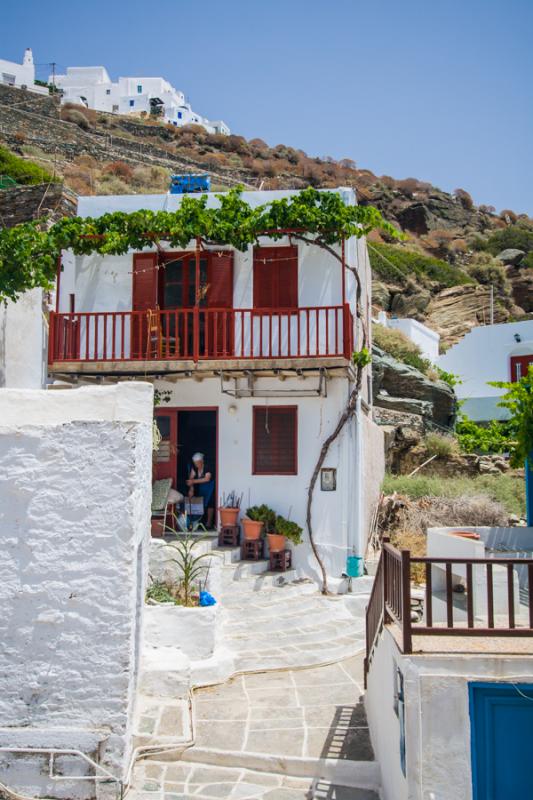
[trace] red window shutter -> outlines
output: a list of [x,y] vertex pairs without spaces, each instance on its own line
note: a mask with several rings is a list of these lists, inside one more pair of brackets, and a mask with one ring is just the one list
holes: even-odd
[[298,304],[298,253],[296,245],[288,247],[262,247],[254,249],[254,308],[296,308]]
[[132,300],[132,310],[137,311],[155,309],[157,305],[157,279],[158,275],[157,264],[157,253],[138,253],[133,255],[133,277]]
[[233,252],[224,252],[221,256],[216,253],[210,254],[208,262],[208,270],[207,281],[208,285],[207,298],[207,305],[211,308],[233,308]]
[[297,247],[293,246],[288,248],[280,248],[280,259],[278,267],[278,295],[279,307],[284,308],[298,308],[298,252]]
[[254,406],[253,411],[253,474],[262,475],[297,475],[297,407],[262,407]]

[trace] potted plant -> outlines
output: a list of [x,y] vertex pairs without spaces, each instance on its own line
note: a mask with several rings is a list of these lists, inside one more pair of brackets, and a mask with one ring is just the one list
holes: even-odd
[[286,540],[289,540],[292,544],[297,545],[301,543],[303,530],[298,524],[279,515],[275,518],[275,524],[274,531],[268,534],[268,542],[270,552],[279,552],[285,549]]
[[242,499],[242,493],[239,498],[234,490],[228,495],[223,494],[222,499],[221,506],[219,507],[220,523],[223,526],[233,526],[237,525],[240,510],[240,506]]
[[274,532],[276,515],[274,511],[264,504],[258,506],[254,506],[247,509],[246,514],[242,521],[244,538],[248,540],[258,540],[266,533]]

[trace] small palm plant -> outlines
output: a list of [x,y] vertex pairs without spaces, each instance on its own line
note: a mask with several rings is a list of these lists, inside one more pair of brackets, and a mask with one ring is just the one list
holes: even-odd
[[[175,564],[179,572],[180,593],[185,606],[192,606],[192,593],[196,583],[200,583],[202,578],[206,578],[212,556],[211,552],[194,553],[194,549],[197,544],[210,539],[207,537],[181,536],[172,531],[176,536],[176,541],[165,545],[173,550],[172,557],[166,559],[167,563]],[[209,559],[209,564],[204,563]]]

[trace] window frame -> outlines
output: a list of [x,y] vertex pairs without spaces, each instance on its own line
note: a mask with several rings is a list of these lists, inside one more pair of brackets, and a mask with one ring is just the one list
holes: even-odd
[[[273,406],[261,405],[252,405],[252,475],[257,476],[294,476],[298,475],[298,405],[277,405]],[[269,410],[269,412],[286,411],[291,411],[294,415],[293,456],[293,469],[281,471],[280,470],[258,471],[256,460],[256,453],[257,449],[256,440],[257,412]]]

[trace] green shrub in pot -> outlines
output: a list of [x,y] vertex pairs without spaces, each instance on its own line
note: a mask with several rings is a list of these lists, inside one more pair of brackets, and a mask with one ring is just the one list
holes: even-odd
[[275,532],[276,528],[276,513],[266,505],[263,504],[259,506],[252,506],[246,510],[246,517],[254,521],[262,522],[264,526],[264,533],[266,534]]
[[275,519],[275,530],[278,535],[282,535],[294,545],[300,544],[303,540],[302,533],[303,535],[303,529],[298,524],[293,521],[288,520],[279,515]]

